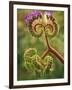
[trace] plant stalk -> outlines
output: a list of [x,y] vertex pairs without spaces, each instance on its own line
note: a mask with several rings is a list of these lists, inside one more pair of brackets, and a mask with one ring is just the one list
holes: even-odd
[[59,59],[62,64],[64,64],[64,60],[63,56],[61,56],[59,52],[52,47],[50,45],[46,34],[45,33],[45,37],[48,49],[43,53],[41,58],[43,59],[49,52],[53,54]]

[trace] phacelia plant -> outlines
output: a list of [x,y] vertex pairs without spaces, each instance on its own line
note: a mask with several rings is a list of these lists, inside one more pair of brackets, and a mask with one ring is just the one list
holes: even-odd
[[50,38],[55,36],[58,32],[58,26],[56,22],[54,15],[53,17],[53,12],[51,11],[52,12],[48,11],[45,11],[41,12],[37,10],[34,11],[24,17],[25,21],[27,24],[29,28],[30,33],[31,31],[32,36],[36,37],[37,38],[41,37],[42,33],[43,34],[45,35],[45,39],[47,46],[47,50],[43,52],[43,53],[40,57],[38,54],[36,49],[35,48],[31,48],[27,49],[24,53],[24,60],[25,68],[29,71],[34,72],[32,71],[43,74],[44,75],[46,71],[53,71],[54,65],[53,57],[48,54],[50,53],[54,56],[58,58],[58,61],[59,59],[61,63],[64,64],[64,60],[63,58],[58,51],[53,48],[50,44],[49,40]]

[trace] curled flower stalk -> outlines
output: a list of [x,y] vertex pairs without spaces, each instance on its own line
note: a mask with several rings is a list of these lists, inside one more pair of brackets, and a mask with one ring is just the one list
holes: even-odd
[[49,12],[43,12],[43,13],[39,11],[33,11],[33,12],[25,17],[25,20],[29,27],[29,31],[31,32],[32,36],[37,37],[41,37],[42,34],[45,33],[45,38],[47,45],[48,49],[42,54],[41,58],[43,59],[47,56],[49,52],[53,54],[54,56],[58,58],[58,61],[59,59],[61,63],[64,64],[64,60],[62,56],[61,56],[59,52],[52,47],[49,42],[49,38],[53,37],[57,34],[58,30],[58,27],[55,19],[52,14],[54,12],[47,11]]
[[[54,68],[53,65],[54,65],[53,58],[52,57],[47,55],[43,60],[37,53],[37,50],[34,48],[30,48],[26,50],[24,54],[24,66],[26,70],[30,73],[32,73],[35,75],[39,74],[41,78],[42,77],[45,75],[46,71],[49,72],[51,71],[52,72]],[[35,73],[36,74],[34,74],[34,73]]]
[[[43,31],[43,27],[42,23],[41,14],[39,11],[34,11],[30,14],[26,15],[25,20],[27,24],[29,27],[29,31],[31,32],[32,36],[39,37],[42,35]],[[38,30],[38,28],[39,28],[39,29]]]

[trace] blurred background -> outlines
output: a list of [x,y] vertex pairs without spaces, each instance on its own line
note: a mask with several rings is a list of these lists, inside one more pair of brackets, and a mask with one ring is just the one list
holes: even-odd
[[[53,57],[53,58],[55,65],[53,72],[52,72],[47,76],[42,78],[41,76],[41,78],[37,76],[33,76],[26,71],[24,67],[24,53],[26,49],[31,48],[36,48],[38,52],[39,57],[47,48],[47,47],[44,36],[43,35],[39,38],[33,37],[29,31],[29,28],[26,23],[24,19],[25,16],[33,11],[33,10],[18,9],[17,12],[17,79],[20,80],[27,80],[42,79],[50,79],[63,78],[64,76],[64,65],[58,60],[56,59],[58,58]],[[50,43],[63,57],[64,55],[64,12],[60,11],[53,11],[53,15],[55,18],[59,28],[59,30],[56,36],[50,39]]]

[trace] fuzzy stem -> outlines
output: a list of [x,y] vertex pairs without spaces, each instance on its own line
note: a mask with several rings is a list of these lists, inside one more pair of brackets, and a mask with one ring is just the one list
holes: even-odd
[[63,55],[62,57],[58,51],[57,51],[52,47],[50,47],[50,52],[56,56],[61,62],[62,63],[64,64],[64,60]]
[[44,51],[41,57],[43,60],[44,58],[49,52],[48,48],[46,51]]
[[45,37],[48,49],[42,54],[42,59],[50,52],[56,56],[60,61],[63,65],[64,63],[64,59],[63,58],[58,51],[57,51],[52,47],[50,45],[46,34],[45,33]]

